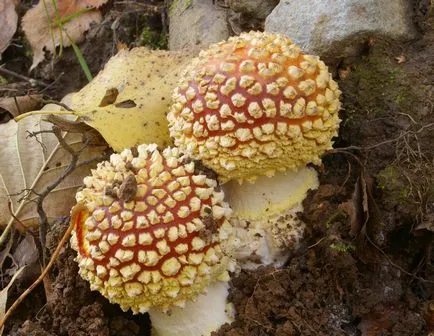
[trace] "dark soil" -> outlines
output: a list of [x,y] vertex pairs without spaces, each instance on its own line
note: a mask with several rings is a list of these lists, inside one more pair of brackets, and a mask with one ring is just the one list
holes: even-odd
[[[414,19],[420,30],[420,39],[404,44],[379,39],[370,41],[363,55],[356,59],[342,60],[336,73],[343,95],[342,123],[335,150],[325,154],[320,173],[321,185],[304,203],[303,220],[309,225],[305,240],[282,269],[262,268],[253,272],[243,272],[231,282],[230,300],[234,303],[237,313],[236,320],[230,325],[223,326],[214,336],[307,336],[311,335],[386,336],[419,336],[434,333],[433,289],[434,277],[432,261],[434,182],[433,154],[434,110],[433,84],[434,72],[434,9],[429,10],[429,1],[414,1]],[[98,294],[90,291],[87,283],[77,275],[78,266],[74,261],[74,252],[66,246],[45,284],[49,291],[40,286],[22,303],[6,325],[5,335],[16,336],[110,336],[150,335],[149,321],[146,315],[136,316],[123,312]],[[104,23],[89,32],[87,40],[80,46],[94,75],[116,50],[116,43],[121,42],[131,46],[140,44],[140,33],[146,26],[164,34],[160,13],[144,15],[127,8],[108,6]],[[41,65],[34,75],[39,79],[58,82],[46,93],[58,100],[66,93],[80,88],[86,81],[72,51],[67,50],[61,60]],[[4,54],[4,61],[9,69],[25,74],[31,61],[14,46]],[[52,253],[67,226],[64,221],[52,226],[48,239],[48,248]],[[115,41],[111,26],[116,19],[122,21]],[[8,302],[12,302],[24,288],[24,284],[12,291]]]

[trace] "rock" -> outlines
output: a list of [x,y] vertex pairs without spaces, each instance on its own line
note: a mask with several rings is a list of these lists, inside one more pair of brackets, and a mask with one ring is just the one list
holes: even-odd
[[185,48],[193,49],[197,50],[213,43],[222,41],[229,37],[229,30],[227,20],[227,9],[223,8],[217,4],[213,4],[213,0],[173,0],[169,10],[169,49],[173,50],[177,50]]
[[416,31],[411,19],[412,15],[412,10],[407,0],[390,0],[386,1],[370,0],[341,0],[337,1],[327,0],[293,1],[287,0],[282,0],[267,18],[265,24],[266,31],[283,33],[287,35],[306,52],[318,55],[328,61],[336,61],[340,58],[357,55],[370,38],[384,38],[398,40],[409,40],[416,37]]
[[227,4],[233,11],[241,13],[246,15],[250,17],[261,19],[265,19],[271,12],[274,8],[278,4],[279,0],[270,0],[266,1],[260,0],[227,0]]

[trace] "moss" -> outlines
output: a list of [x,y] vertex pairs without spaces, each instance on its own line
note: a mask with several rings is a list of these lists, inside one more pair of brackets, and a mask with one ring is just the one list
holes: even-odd
[[382,190],[383,196],[383,202],[387,208],[391,209],[399,205],[403,205],[409,201],[410,193],[410,189],[407,181],[397,168],[392,166],[388,166],[379,172],[376,177],[377,185],[378,189]]
[[[191,0],[173,0],[169,8],[169,15],[172,16],[177,9],[182,11],[180,12],[182,12],[186,10],[191,6],[193,1]],[[180,3],[181,1],[181,5]]]
[[8,80],[4,77],[0,75],[0,85],[7,84],[8,82]]
[[[417,94],[417,89],[406,76],[406,74],[398,64],[392,62],[384,56],[380,56],[372,57],[365,59],[353,66],[348,80],[357,86],[350,90],[344,90],[344,92],[353,92],[349,94],[359,95],[358,100],[363,102],[359,109],[354,109],[353,112],[378,117],[384,116],[391,110],[402,112],[406,112],[411,108]],[[344,89],[346,83],[342,82]]]
[[333,250],[342,253],[348,253],[355,252],[356,248],[353,244],[349,243],[340,242],[336,243],[332,243],[329,247]]
[[188,9],[192,4],[192,0],[186,0],[184,6],[184,10]]
[[161,33],[153,30],[148,27],[144,27],[142,31],[140,36],[139,43],[141,46],[145,46],[152,49],[167,49],[168,43],[168,34],[166,33]]
[[325,224],[325,226],[328,230],[329,229],[336,224],[341,222],[342,221],[347,219],[348,215],[345,211],[339,210],[338,210],[329,217]]

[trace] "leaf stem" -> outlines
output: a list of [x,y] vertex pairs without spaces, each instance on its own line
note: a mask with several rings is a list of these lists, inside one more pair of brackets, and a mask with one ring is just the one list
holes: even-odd
[[77,112],[73,111],[32,111],[30,112],[24,113],[14,118],[15,121],[17,122],[27,117],[34,115],[76,115],[77,117]]

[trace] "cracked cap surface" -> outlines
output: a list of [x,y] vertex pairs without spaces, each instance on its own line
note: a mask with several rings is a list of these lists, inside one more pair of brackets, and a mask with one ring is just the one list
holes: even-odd
[[324,63],[316,56],[304,55],[296,45],[286,36],[272,33],[250,32],[213,45],[195,58],[184,73],[173,95],[173,103],[168,115],[170,135],[175,138],[175,145],[195,158],[202,160],[205,165],[217,172],[222,180],[239,179],[253,180],[258,175],[273,175],[275,171],[283,171],[287,169],[296,169],[312,162],[318,164],[320,155],[332,145],[331,138],[336,135],[340,120],[338,116],[340,91]]
[[166,148],[162,153],[153,145],[139,145],[136,150],[125,150],[119,154],[113,154],[109,161],[100,163],[90,176],[84,179],[85,188],[76,194],[77,204],[71,212],[75,227],[70,244],[78,252],[79,274],[90,282],[91,290],[98,290],[113,303],[119,304],[124,311],[131,308],[134,313],[145,312],[156,306],[164,310],[173,305],[182,306],[186,300],[191,300],[204,291],[211,282],[228,280],[227,268],[231,261],[222,253],[221,244],[226,238],[230,225],[228,221],[231,211],[223,199],[223,192],[216,189],[217,181],[195,171],[195,162],[186,162],[177,148]]

